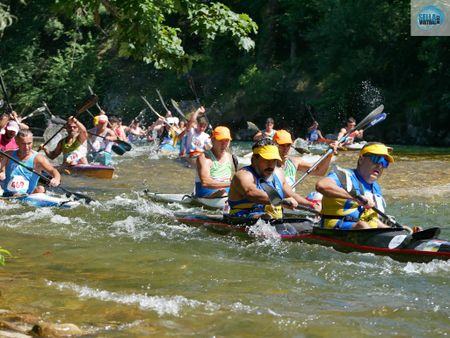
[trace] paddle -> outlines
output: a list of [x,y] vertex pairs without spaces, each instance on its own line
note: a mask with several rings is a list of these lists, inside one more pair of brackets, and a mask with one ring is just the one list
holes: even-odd
[[146,103],[153,113],[163,120],[164,123],[172,130],[178,135],[181,133],[173,127],[173,126],[169,124],[165,118],[156,111],[144,96],[141,96],[141,97],[145,103]]
[[165,103],[163,98],[162,97],[162,96],[158,89],[156,89],[156,91],[162,105],[168,114],[170,112]]
[[[40,177],[47,184],[49,184],[50,180],[48,177],[39,173],[32,168],[27,166],[6,153],[0,150],[0,154],[8,158],[19,165],[20,165],[34,174]],[[66,193],[67,197],[72,196],[72,195],[76,198],[85,200],[87,204],[95,200],[83,194],[71,191],[64,187],[63,188],[61,185],[57,187]]]
[[[77,116],[91,107],[98,101],[98,97],[96,95],[92,95],[83,101],[83,102],[77,109],[76,113],[75,113],[74,117],[78,117]],[[59,130],[42,145],[42,149],[44,147],[60,133],[65,127],[65,125],[63,125]],[[44,104],[47,109],[48,109],[47,105],[45,104]]]
[[2,75],[0,73],[0,77],[1,87],[3,92],[4,98],[6,102],[7,106],[7,110],[10,114],[13,111],[12,106],[9,100],[9,99],[4,82]]
[[[440,233],[440,227],[434,227],[412,233],[412,238],[417,240],[433,238],[437,237]],[[376,207],[375,206],[371,208],[384,219],[387,224],[394,228],[405,228],[399,223],[398,223],[394,217],[386,214]],[[358,195],[354,197],[361,201],[365,204],[367,203],[367,199],[362,195]]]
[[23,121],[34,116],[40,115],[41,113],[45,113],[46,109],[46,107],[40,107],[36,109],[29,114],[22,118],[21,121]]
[[[366,126],[375,120],[382,112],[385,106],[381,105],[367,115],[364,119],[353,128],[347,132],[344,136],[342,136],[340,140],[336,140],[338,145],[345,142],[351,133]],[[302,176],[290,187],[294,188],[306,177],[327,157],[333,152],[333,148],[329,148]]]
[[[114,147],[114,145],[113,144],[112,149],[116,154],[120,155],[123,155],[125,151],[128,151],[132,149],[128,147],[131,145],[128,142],[118,139],[114,141],[109,141],[115,143],[120,147]],[[91,135],[101,137],[99,138],[107,139],[107,137],[92,132],[88,130],[87,129],[87,133]]]
[[175,109],[184,119],[188,120],[186,116],[184,114],[180,108],[178,104],[175,100],[171,99],[171,101],[172,105]]

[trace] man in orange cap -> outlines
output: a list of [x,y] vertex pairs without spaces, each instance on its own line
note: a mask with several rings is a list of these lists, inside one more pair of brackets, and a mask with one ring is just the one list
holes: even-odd
[[[255,143],[252,148],[253,153],[250,166],[242,167],[233,177],[230,188],[228,201],[230,209],[229,216],[234,217],[243,217],[258,218],[258,217],[279,219],[283,217],[282,206],[290,208],[295,208],[298,204],[295,198],[293,197],[294,193],[287,182],[281,169],[277,166],[277,162],[281,160],[278,149],[275,142],[266,138]],[[271,186],[270,190],[275,191],[281,200],[281,205],[271,205],[270,191],[268,191],[267,185]]]
[[[376,207],[383,212],[386,204],[382,195],[381,188],[377,181],[390,164],[394,163],[394,158],[390,155],[387,147],[381,143],[372,142],[367,144],[361,149],[358,160],[356,169],[346,169],[338,168],[326,177],[317,182],[315,189],[323,195],[322,219],[321,222],[322,227],[326,228],[346,230],[354,229],[385,228],[390,227],[383,222],[372,208]],[[357,198],[363,195],[364,199]],[[411,231],[408,227],[404,228]]]
[[200,154],[196,159],[197,167],[197,174],[195,180],[195,190],[194,195],[197,197],[219,197],[226,196],[228,193],[232,175],[235,170],[232,156],[229,152],[229,146],[232,139],[228,128],[223,126],[218,126],[213,130],[211,138],[212,140],[212,148]]

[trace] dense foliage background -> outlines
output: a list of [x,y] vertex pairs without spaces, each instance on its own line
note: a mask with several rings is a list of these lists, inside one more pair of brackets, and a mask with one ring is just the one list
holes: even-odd
[[[335,132],[349,115],[360,119],[382,102],[390,116],[383,124],[367,133],[367,138],[375,138],[391,143],[434,145],[450,145],[449,125],[450,121],[450,39],[445,37],[410,37],[410,2],[395,0],[369,0],[349,1],[327,0],[231,0],[219,2],[195,0],[75,0],[4,1],[0,3],[0,66],[15,109],[26,114],[46,101],[55,113],[66,116],[74,112],[74,106],[88,94],[87,85],[92,86],[101,99],[101,104],[109,111],[122,116],[127,123],[145,106],[139,97],[143,94],[157,104],[156,87],[167,99],[188,100],[197,99],[208,107],[213,124],[224,123],[236,129],[245,127],[245,121],[250,120],[262,126],[267,116],[275,117],[277,127],[289,128],[301,137],[314,118],[318,120],[324,134]],[[147,114],[147,121],[155,118]]]

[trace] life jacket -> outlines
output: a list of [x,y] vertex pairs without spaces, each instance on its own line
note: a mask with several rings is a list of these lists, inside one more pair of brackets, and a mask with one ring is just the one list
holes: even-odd
[[[243,198],[243,199],[235,201],[229,199],[228,202],[230,208],[229,215],[237,217],[252,217],[264,215],[268,215],[272,218],[279,219],[283,217],[283,214],[281,205],[277,206],[267,205],[259,203],[251,202],[247,198]],[[265,191],[262,186],[260,182],[265,182],[274,188],[282,199],[284,198],[284,194],[281,182],[275,173],[272,181],[266,181],[256,173],[252,166],[247,166],[242,168],[242,170],[246,170],[250,172],[253,176],[256,183],[256,187],[261,190]]]
[[[378,215],[373,209],[365,209],[352,199],[330,198],[323,195],[321,217],[322,215],[321,225],[326,228],[339,228],[343,222],[350,222],[355,223],[361,220],[366,221],[371,227],[376,228],[378,224]],[[370,195],[379,209],[383,211],[385,203],[381,193],[381,189],[378,183],[369,184],[360,177],[356,170],[346,169],[337,167],[329,176],[336,175],[340,187],[347,191],[351,196],[361,195],[366,196]]]

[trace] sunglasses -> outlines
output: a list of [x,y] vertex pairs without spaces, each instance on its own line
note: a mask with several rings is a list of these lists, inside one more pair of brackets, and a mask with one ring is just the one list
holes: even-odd
[[381,164],[383,168],[388,168],[389,164],[388,160],[384,157],[379,155],[369,155],[368,157],[370,158],[373,164]]

